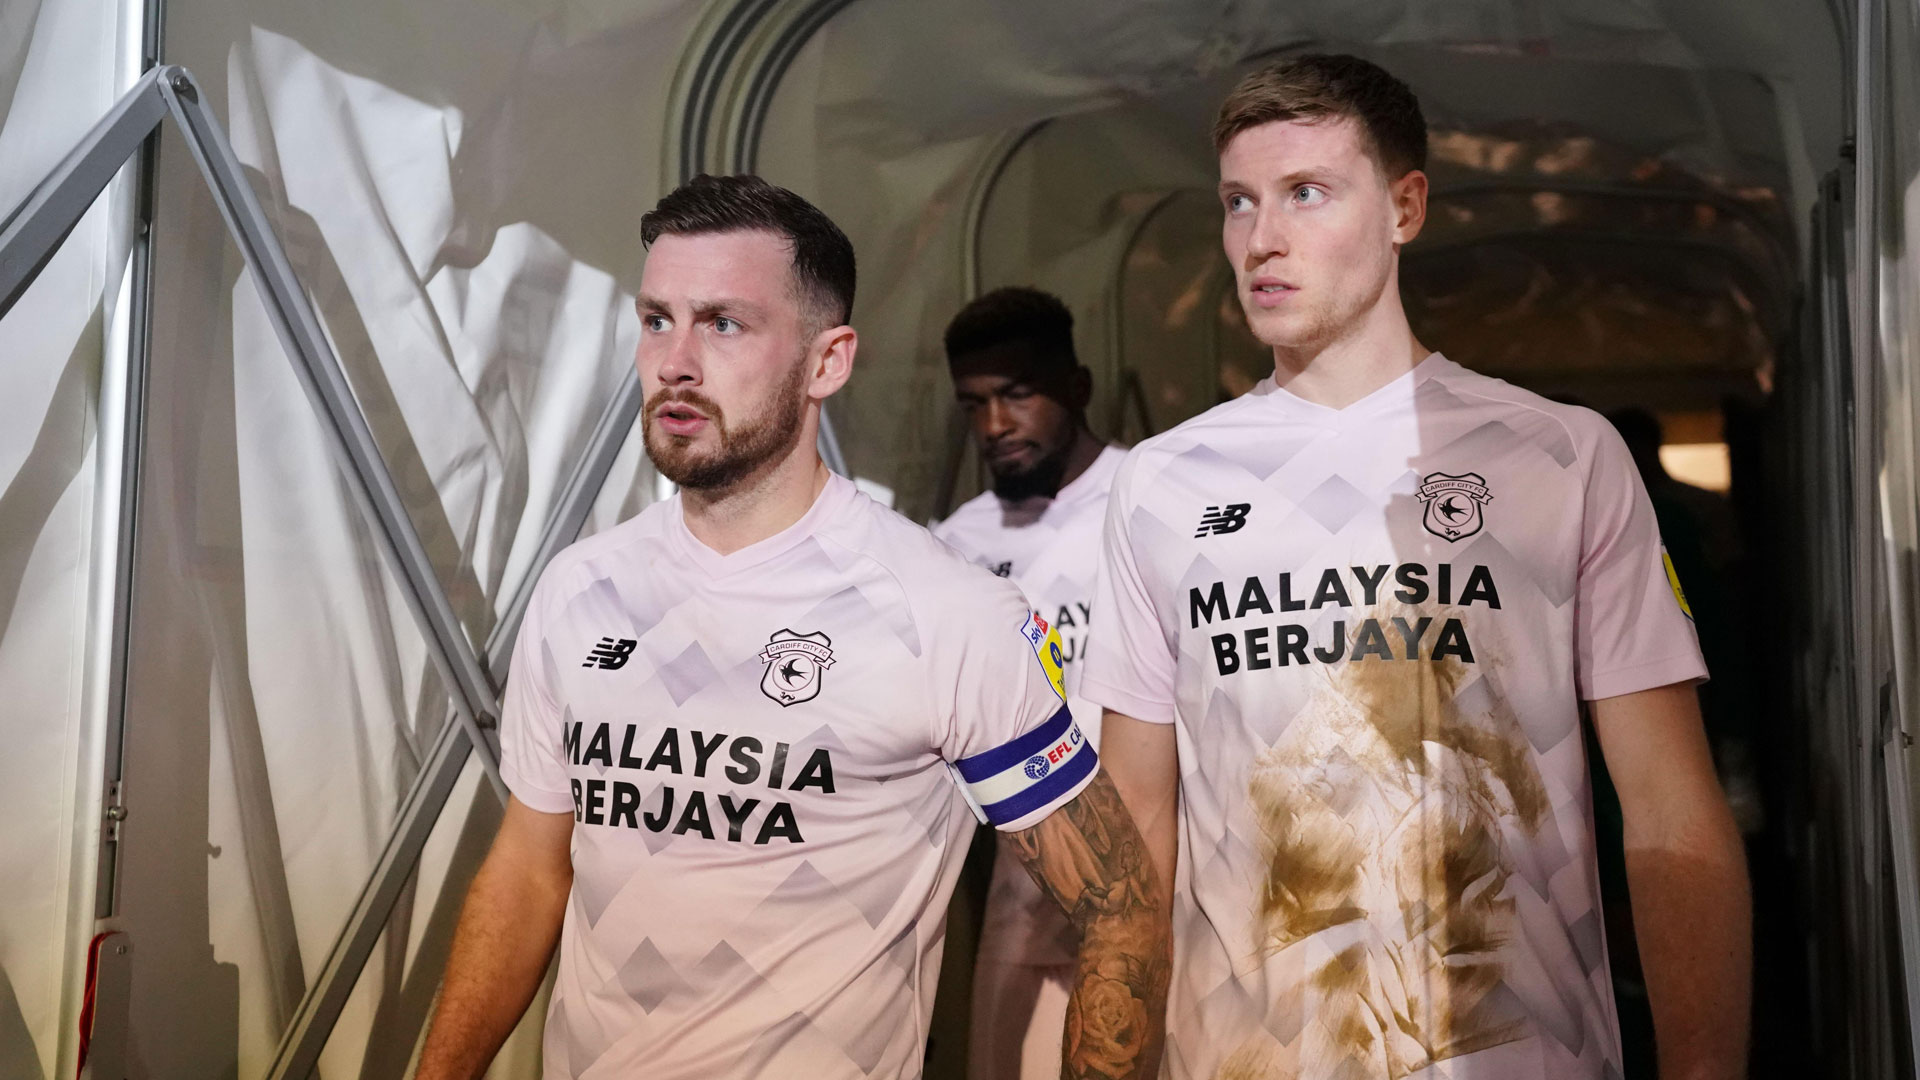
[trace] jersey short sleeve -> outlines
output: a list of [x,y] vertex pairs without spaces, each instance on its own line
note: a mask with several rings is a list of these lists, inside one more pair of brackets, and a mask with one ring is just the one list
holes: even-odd
[[946,721],[939,748],[979,819],[1005,832],[1029,828],[1078,794],[1097,772],[1097,751],[1075,723],[1065,698],[1060,638],[1044,617],[1030,610],[1018,588],[977,568],[966,567],[966,585],[977,592],[964,609],[932,613],[940,623],[935,639],[936,710]]
[[501,713],[501,774],[510,792],[529,808],[548,813],[566,813],[575,810],[562,743],[563,711],[551,691],[557,674],[551,670],[552,656],[546,645],[548,584],[545,580],[536,589],[516,641]]
[[1707,674],[1683,591],[1662,544],[1652,505],[1623,441],[1607,426],[1595,438],[1585,496],[1575,618],[1577,680],[1581,698],[1596,700],[1702,678]]
[[1115,477],[1102,541],[1094,609],[1100,613],[1097,648],[1090,650],[1081,676],[1080,693],[1104,708],[1150,723],[1172,723],[1175,719],[1175,686],[1176,658],[1169,646],[1149,590],[1143,580],[1130,517],[1134,513],[1133,482],[1139,458],[1132,453]]

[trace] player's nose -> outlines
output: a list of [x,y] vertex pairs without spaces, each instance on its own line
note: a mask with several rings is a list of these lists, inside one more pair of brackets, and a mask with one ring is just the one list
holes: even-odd
[[1246,233],[1246,256],[1250,265],[1255,267],[1269,258],[1286,256],[1289,250],[1289,239],[1283,214],[1276,208],[1264,204],[1255,210],[1251,226]]
[[703,374],[696,335],[676,330],[662,343],[663,349],[658,375],[661,384],[680,385],[699,385]]
[[983,437],[989,440],[1001,438],[1011,433],[1015,425],[1012,411],[999,397],[991,397],[977,414],[980,431]]

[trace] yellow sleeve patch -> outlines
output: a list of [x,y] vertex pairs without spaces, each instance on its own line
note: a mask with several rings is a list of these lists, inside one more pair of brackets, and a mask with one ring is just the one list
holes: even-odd
[[1693,613],[1686,597],[1677,573],[1670,557],[1663,545],[1662,550],[1662,560],[1667,578],[1675,598],[1683,612],[1689,619],[1693,619]]
[[1036,612],[1030,612],[1020,632],[1032,648],[1054,691],[1064,703],[1066,697],[1064,686],[1064,653],[1062,644],[1056,630]]

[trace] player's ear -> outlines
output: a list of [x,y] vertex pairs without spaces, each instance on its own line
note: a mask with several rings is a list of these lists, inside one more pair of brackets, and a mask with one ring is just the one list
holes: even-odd
[[1418,169],[1409,171],[1388,186],[1395,214],[1393,241],[1396,246],[1407,244],[1417,237],[1423,228],[1427,213],[1429,182],[1426,174]]
[[815,338],[809,353],[810,375],[808,393],[813,400],[823,400],[838,391],[850,378],[857,347],[857,332],[850,326],[843,324],[820,332]]
[[1083,414],[1092,401],[1092,378],[1090,370],[1083,365],[1078,365],[1071,372],[1069,386],[1069,404],[1071,411]]

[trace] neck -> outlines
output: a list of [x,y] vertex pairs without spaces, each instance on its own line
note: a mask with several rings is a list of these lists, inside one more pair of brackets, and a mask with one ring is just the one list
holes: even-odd
[[1060,481],[1060,487],[1064,488],[1072,483],[1087,471],[1105,448],[1105,444],[1095,436],[1083,423],[1076,431],[1074,441],[1068,451],[1067,464]]
[[1333,409],[1345,408],[1413,369],[1432,352],[1414,336],[1399,300],[1396,284],[1390,280],[1380,302],[1352,327],[1330,341],[1295,347],[1273,346],[1276,385],[1303,399]]
[[682,515],[687,528],[698,541],[719,554],[728,555],[770,537],[793,525],[809,511],[832,475],[817,453],[813,425],[807,424],[793,451],[726,489],[682,490]]

